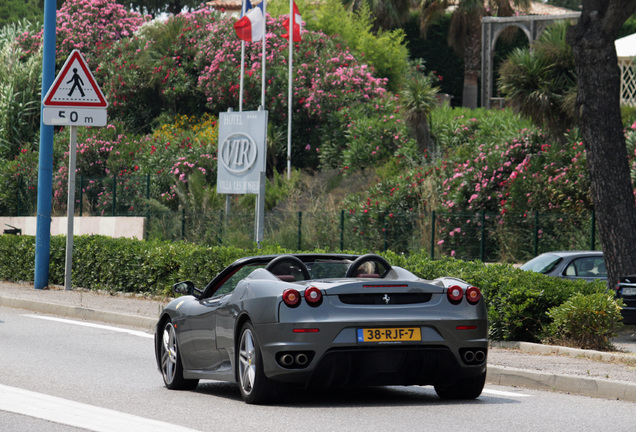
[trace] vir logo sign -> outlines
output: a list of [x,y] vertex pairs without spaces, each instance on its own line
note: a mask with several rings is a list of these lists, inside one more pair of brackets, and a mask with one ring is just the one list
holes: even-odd
[[82,55],[78,50],[74,50],[70,55],[44,98],[43,122],[48,125],[97,126],[105,126],[107,121],[106,109],[108,104],[101,90],[95,80]]
[[240,174],[248,171],[255,164],[258,154],[258,150],[254,139],[249,135],[242,133],[236,133],[227,137],[223,142],[219,151],[220,158],[223,164],[228,171],[234,174]]

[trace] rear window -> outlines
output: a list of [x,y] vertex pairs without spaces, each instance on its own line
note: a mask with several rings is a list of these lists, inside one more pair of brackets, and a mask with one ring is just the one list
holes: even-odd
[[548,254],[543,254],[538,256],[526,263],[520,267],[523,270],[546,274],[553,270],[558,264],[562,258],[556,255]]

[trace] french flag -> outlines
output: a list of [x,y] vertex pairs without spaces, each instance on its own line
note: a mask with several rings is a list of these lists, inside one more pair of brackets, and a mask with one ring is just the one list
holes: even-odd
[[242,40],[249,42],[253,42],[261,40],[264,34],[265,21],[263,11],[263,5],[265,0],[255,7],[252,7],[250,0],[245,0],[245,7],[242,13],[242,17],[234,24],[234,28],[238,37]]

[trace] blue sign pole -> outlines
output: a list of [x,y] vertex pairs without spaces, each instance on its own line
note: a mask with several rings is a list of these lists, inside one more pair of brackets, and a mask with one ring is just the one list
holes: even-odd
[[[36,228],[34,289],[42,289],[48,286],[50,251],[50,234],[52,199],[53,142],[53,126],[44,125],[42,118],[42,107],[41,109],[40,140],[38,178],[37,213]],[[45,0],[44,5],[43,59],[42,76],[41,97],[44,98],[55,77],[56,43],[56,0]]]

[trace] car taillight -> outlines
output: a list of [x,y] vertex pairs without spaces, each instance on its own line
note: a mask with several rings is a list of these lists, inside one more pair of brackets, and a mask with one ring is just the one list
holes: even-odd
[[314,287],[310,287],[305,290],[304,295],[305,298],[307,302],[310,306],[317,306],[321,303],[322,299],[322,293],[318,288]]
[[462,299],[463,295],[463,291],[461,287],[456,285],[455,285],[448,287],[447,294],[448,298],[451,303],[459,303]]
[[469,303],[474,305],[478,303],[481,298],[482,297],[481,292],[477,287],[471,286],[466,291],[466,298]]
[[283,299],[284,303],[291,307],[295,307],[299,305],[300,299],[300,295],[298,291],[294,289],[286,289],[283,293]]

